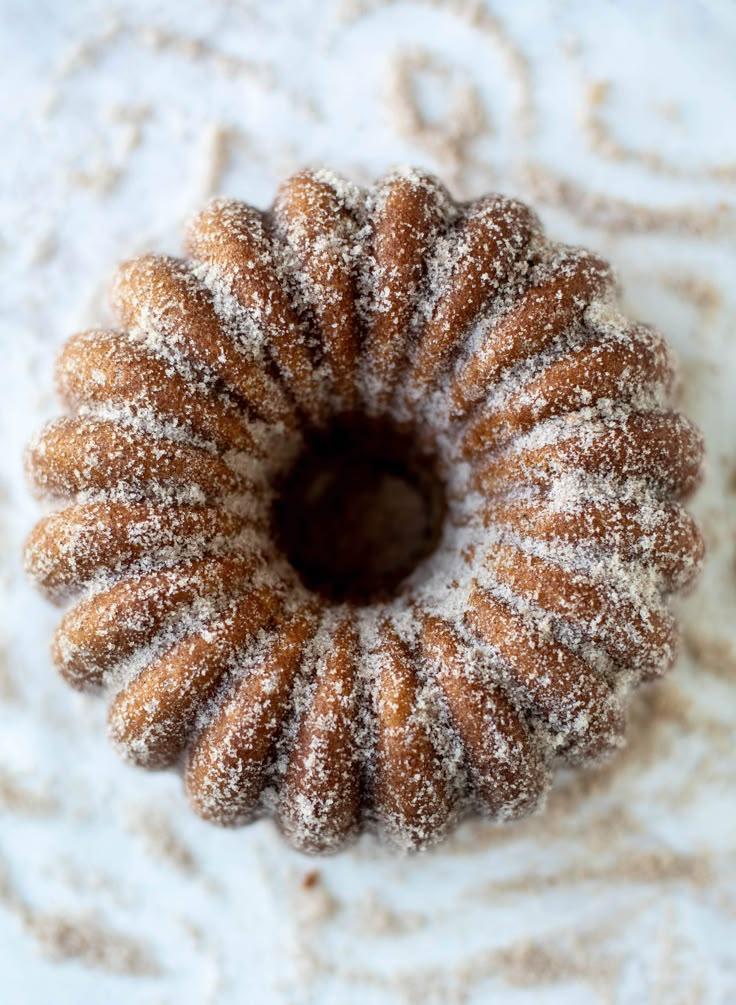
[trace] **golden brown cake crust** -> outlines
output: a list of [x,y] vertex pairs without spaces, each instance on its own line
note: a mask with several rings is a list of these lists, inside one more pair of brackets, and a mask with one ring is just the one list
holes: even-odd
[[499,194],[460,204],[431,175],[405,168],[364,190],[328,171],[303,170],[283,184],[268,212],[228,199],[215,200],[188,225],[185,259],[150,254],[121,265],[111,291],[119,328],[86,331],[68,340],[57,363],[57,385],[69,414],[45,427],[29,448],[27,464],[36,491],[56,503],[27,539],[29,576],[53,599],[73,601],[54,636],[53,660],[70,685],[110,693],[110,735],[125,757],[147,768],[179,767],[192,808],[206,819],[229,827],[271,815],[292,845],[309,852],[331,852],[368,830],[407,848],[430,846],[469,813],[511,821],[542,804],[555,764],[599,759],[621,746],[628,695],[642,682],[667,672],[676,657],[678,635],[668,598],[693,582],[704,556],[700,531],[681,504],[699,483],[703,446],[700,434],[670,404],[676,368],[659,333],[622,316],[613,271],[594,254],[546,240],[532,210]]

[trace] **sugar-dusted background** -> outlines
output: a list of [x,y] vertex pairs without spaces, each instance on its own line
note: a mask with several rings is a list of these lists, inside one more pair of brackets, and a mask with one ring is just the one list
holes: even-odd
[[[728,2],[495,2],[257,2],[1,0],[0,5],[0,463],[0,1000],[8,1005],[264,1003],[612,1003],[666,1005],[736,1001],[736,821],[733,729],[736,724],[736,283],[736,8]],[[237,833],[212,830],[188,813],[176,776],[148,776],[120,763],[106,745],[103,704],[68,691],[54,675],[46,649],[57,616],[23,581],[18,551],[37,510],[24,491],[20,453],[29,433],[53,412],[52,363],[62,338],[105,317],[104,287],[115,261],[145,248],[176,253],[183,219],[214,191],[267,204],[280,177],[300,163],[329,163],[361,181],[400,160],[438,171],[458,195],[496,187],[534,202],[554,237],[585,243],[615,261],[631,311],[667,331],[682,358],[682,404],[705,431],[710,452],[706,483],[695,502],[711,552],[702,587],[684,604],[685,654],[668,682],[643,694],[632,715],[629,749],[605,770],[560,779],[545,816],[506,831],[474,823],[433,854],[400,860],[368,841],[338,858],[313,862],[287,850],[267,822]]]

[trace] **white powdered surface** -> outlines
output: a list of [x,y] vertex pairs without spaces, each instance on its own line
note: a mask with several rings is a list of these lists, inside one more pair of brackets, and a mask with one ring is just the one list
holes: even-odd
[[[0,165],[2,394],[0,699],[0,1000],[10,1002],[393,1002],[727,1002],[736,999],[736,897],[732,736],[736,679],[736,395],[734,267],[736,263],[736,145],[732,128],[736,15],[680,4],[642,14],[642,5],[528,4],[354,0],[325,4],[211,3],[23,5],[5,0],[1,5],[7,149]],[[178,254],[182,221],[212,193],[268,205],[278,181],[299,165],[326,163],[363,183],[396,162],[422,163],[462,198],[496,189],[534,204],[551,238],[584,244],[614,263],[629,311],[664,331],[681,359],[681,407],[704,431],[710,455],[706,481],[693,505],[709,544],[709,559],[698,592],[681,603],[686,650],[672,676],[642,694],[633,707],[627,749],[605,767],[559,779],[545,815],[507,829],[468,823],[440,849],[407,860],[367,839],[335,859],[312,861],[288,850],[269,822],[228,833],[201,823],[188,811],[175,774],[148,775],[119,763],[106,741],[103,702],[71,692],[52,671],[47,648],[57,616],[24,582],[18,552],[38,512],[23,484],[22,444],[56,408],[51,394],[53,355],[68,333],[106,321],[105,286],[116,262],[147,249]]]

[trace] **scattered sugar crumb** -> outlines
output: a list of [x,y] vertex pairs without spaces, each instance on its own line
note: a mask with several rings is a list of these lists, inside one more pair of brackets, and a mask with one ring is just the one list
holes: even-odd
[[339,901],[325,884],[321,875],[317,870],[312,870],[307,874],[308,882],[304,877],[296,883],[293,892],[293,903],[300,925],[311,927],[318,926],[333,918],[339,913],[341,906]]
[[140,940],[110,928],[98,917],[66,915],[40,912],[32,912],[25,919],[24,926],[42,954],[55,961],[74,961],[91,970],[131,977],[148,977],[160,975],[161,970],[152,953],[150,947]]
[[[483,101],[475,85],[455,79],[458,72],[426,49],[401,50],[389,63],[387,79],[388,106],[392,122],[397,132],[442,166],[449,183],[460,184],[468,167],[474,161],[470,154],[476,142],[492,132]],[[420,90],[422,77],[431,77],[446,94],[446,111],[440,119],[425,112]]]
[[[614,90],[612,82],[608,80],[592,80],[585,89],[581,112],[581,126],[590,146],[595,153],[609,161],[634,163],[656,174],[678,179],[704,179],[725,183],[736,182],[736,161],[728,161],[718,164],[690,167],[665,156],[658,150],[645,147],[638,148],[628,145],[616,136],[606,117],[606,107]],[[678,115],[677,107],[666,103],[659,108],[659,115],[669,121],[677,121]]]
[[689,204],[667,207],[656,207],[606,195],[602,192],[594,191],[540,164],[526,163],[521,173],[521,179],[530,198],[540,203],[564,208],[585,226],[598,228],[612,234],[674,233],[699,239],[733,239],[736,234],[736,206],[727,202],[700,206]]
[[59,808],[58,801],[49,791],[27,788],[0,766],[0,811],[14,814],[25,817],[49,817],[57,813]]
[[67,173],[67,179],[69,184],[79,188],[88,190],[99,197],[107,196],[117,188],[122,176],[121,168],[111,163],[101,160],[93,160],[86,168],[71,168]]
[[736,648],[730,640],[709,635],[705,632],[688,627],[683,634],[685,646],[689,655],[701,669],[725,680],[736,681]]
[[131,831],[142,838],[147,851],[155,860],[172,867],[184,875],[193,875],[199,871],[197,861],[191,849],[177,833],[168,814],[146,805],[131,811],[128,820],[128,825]]
[[660,278],[664,287],[692,306],[696,310],[701,324],[705,326],[712,323],[722,306],[722,294],[718,287],[709,279],[689,273],[671,271],[661,274]]

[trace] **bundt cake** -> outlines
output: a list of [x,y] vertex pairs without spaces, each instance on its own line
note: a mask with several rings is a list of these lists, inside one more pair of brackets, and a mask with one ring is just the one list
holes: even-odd
[[214,200],[188,226],[186,260],[149,254],[119,268],[111,298],[121,328],[85,331],[68,341],[58,361],[58,385],[70,414],[48,425],[28,450],[28,467],[37,491],[62,502],[33,529],[25,549],[29,574],[54,599],[76,598],[56,632],[52,658],[72,686],[109,691],[111,738],[128,759],[147,768],[179,767],[193,808],[207,820],[234,826],[271,814],[294,846],[310,851],[335,850],[366,829],[406,847],[426,847],[469,813],[510,820],[538,807],[555,764],[597,760],[621,744],[627,698],[639,683],[665,673],[676,655],[677,631],[667,600],[696,577],[703,553],[702,536],[681,503],[699,481],[702,437],[669,403],[675,370],[660,334],[621,315],[612,270],[592,253],[548,241],[527,206],[499,195],[456,203],[435,178],[415,170],[397,170],[368,191],[321,169],[300,172],[283,184],[269,212],[229,199]]

